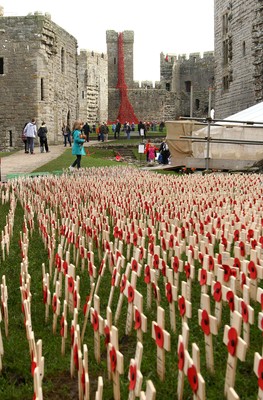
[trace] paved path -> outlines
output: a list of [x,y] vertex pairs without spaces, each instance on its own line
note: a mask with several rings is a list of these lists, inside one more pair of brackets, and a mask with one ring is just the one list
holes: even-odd
[[21,150],[11,155],[1,158],[1,181],[4,182],[6,181],[7,175],[12,174],[29,173],[58,157],[69,147],[64,147],[64,145],[49,145],[50,152],[46,153],[40,153],[39,147],[35,147],[35,154],[25,154],[24,150]]

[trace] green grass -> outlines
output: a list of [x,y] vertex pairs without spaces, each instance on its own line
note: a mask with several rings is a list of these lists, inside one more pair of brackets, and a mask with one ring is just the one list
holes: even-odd
[[[5,338],[3,324],[1,324],[4,347],[3,370],[0,376],[0,400],[27,400],[33,398],[33,381],[30,371],[31,366],[29,350],[24,324],[24,317],[21,311],[21,297],[19,287],[20,261],[19,235],[23,227],[25,211],[19,201],[15,212],[14,231],[9,254],[5,259],[1,258],[1,274],[6,276],[8,290],[9,326],[9,337]],[[70,378],[70,339],[67,340],[65,357],[61,356],[61,339],[59,333],[59,319],[56,336],[52,332],[52,309],[50,308],[48,321],[45,322],[45,310],[42,291],[42,263],[48,271],[48,253],[38,228],[38,214],[34,216],[35,228],[29,236],[29,272],[31,276],[32,310],[32,324],[36,340],[43,339],[43,354],[45,358],[45,376],[43,382],[44,397],[53,400],[68,400],[78,398],[77,377]],[[149,311],[146,306],[146,286],[142,277],[137,279],[137,289],[143,296],[144,313],[148,319],[148,330],[143,339],[143,356],[141,368],[143,375],[143,391],[148,379],[152,379],[157,392],[157,399],[176,399],[178,368],[177,348],[178,336],[181,332],[182,323],[177,309],[176,314],[177,329],[175,333],[170,331],[168,306],[165,295],[164,279],[160,276],[161,305],[165,310],[166,329],[171,332],[171,352],[166,353],[165,383],[160,381],[156,372],[156,346],[151,336],[151,321],[156,321],[156,306],[155,301]],[[214,352],[216,375],[207,372],[205,361],[204,334],[199,326],[197,317],[201,292],[197,277],[197,272],[201,265],[196,261],[195,279],[192,285],[192,312],[193,318],[189,320],[190,336],[189,343],[196,342],[201,352],[201,371],[206,383],[206,399],[211,400],[222,399],[226,367],[227,350],[223,342],[223,329],[225,324],[229,324],[229,305],[223,304],[223,320],[217,336],[213,337]],[[255,351],[260,351],[262,344],[262,336],[256,322],[251,328],[251,344],[244,363],[238,361],[236,383],[235,388],[241,399],[251,400],[256,398],[257,388],[257,379],[253,371],[253,359]],[[107,378],[106,353],[103,336],[101,340],[101,364],[95,362],[93,330],[89,321],[84,339],[89,351],[89,370],[91,389],[91,398],[95,397],[98,376],[103,376],[104,390],[103,399],[113,399],[112,384]],[[127,302],[125,298],[118,324],[120,345],[120,350],[124,356],[124,374],[121,378],[121,399],[128,398],[128,377],[129,359],[135,356],[136,336],[134,329],[128,338],[125,334],[125,327],[127,307]],[[82,158],[82,167],[108,167],[112,165],[126,166],[113,160],[114,154],[110,149],[90,147],[90,156]],[[81,329],[83,324],[83,315],[82,310],[86,297],[90,291],[90,282],[86,267],[84,273],[78,266],[77,273],[80,277],[80,287],[81,305],[78,319]],[[106,319],[106,308],[109,296],[111,275],[107,267],[99,290],[101,315]],[[68,148],[63,155],[34,172],[46,171],[50,172],[66,168],[74,158]],[[10,208],[10,202],[0,205],[0,231],[3,231]],[[43,210],[50,209],[51,205],[48,199],[50,188],[46,186],[43,201]],[[184,400],[193,398],[187,379],[185,379]],[[115,289],[112,307],[113,317],[117,306],[119,290]],[[100,266],[100,259],[97,251],[94,247],[95,265]],[[62,205],[58,204],[56,209],[57,217],[61,220]],[[261,305],[252,302],[257,317]],[[27,194],[37,189],[29,182]],[[56,246],[59,242],[59,232],[55,231]],[[86,206],[91,200],[87,197],[82,204]],[[185,273],[180,273],[180,282],[185,279]],[[70,253],[71,262],[74,264],[73,249]],[[214,302],[211,295],[211,310],[214,311]],[[111,240],[114,240],[111,223]],[[55,290],[51,282],[51,294]],[[127,249],[124,245],[124,256]],[[218,241],[214,249],[218,249]],[[184,253],[182,259],[187,260]],[[67,322],[71,324],[71,316]],[[193,350],[189,347],[190,355]],[[156,244],[160,244],[158,237]]]

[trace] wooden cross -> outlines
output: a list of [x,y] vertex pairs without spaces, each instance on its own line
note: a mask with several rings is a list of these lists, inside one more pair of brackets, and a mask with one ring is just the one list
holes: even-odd
[[5,275],[2,276],[1,291],[1,303],[3,316],[5,329],[5,334],[7,338],[8,335],[8,324],[9,320],[8,315],[8,292],[7,288]]
[[224,391],[226,396],[228,389],[232,387],[234,388],[236,372],[237,362],[237,358],[243,361],[245,360],[247,348],[247,343],[240,337],[242,321],[242,317],[240,313],[234,310],[233,320],[232,321],[232,326],[225,325],[224,330],[224,336],[223,340],[228,349],[228,356],[226,373]]
[[222,284],[218,281],[213,281],[212,284],[212,291],[213,297],[215,301],[215,316],[217,319],[217,323],[219,328],[221,326],[222,316]]
[[187,283],[184,281],[181,282],[182,290],[182,295],[179,295],[178,298],[178,306],[179,312],[181,316],[182,320],[182,322],[187,322],[188,318],[191,318],[192,316],[192,306],[191,302],[187,300],[186,296],[187,290]]
[[87,400],[91,399],[90,398],[90,383],[88,369],[88,349],[86,344],[84,344],[83,347],[83,359],[82,359],[80,350],[78,351],[79,355],[79,371],[78,375],[79,389],[79,395],[80,399]]
[[108,303],[108,307],[112,308],[111,307],[113,298],[115,287],[119,286],[120,276],[119,272],[117,267],[114,267],[112,274],[111,281],[111,288]]
[[160,379],[163,381],[165,376],[165,350],[170,352],[170,336],[169,332],[165,331],[164,326],[165,328],[165,312],[163,308],[159,306],[157,310],[157,322],[153,321],[152,322],[152,338],[155,340],[157,348],[157,373]]
[[258,282],[259,278],[261,281],[263,278],[263,267],[257,264],[257,262],[253,260],[249,260],[251,261],[246,261],[242,263],[242,269],[245,273],[250,279],[250,295],[252,300],[256,301]]
[[207,268],[203,267],[204,268],[199,268],[198,273],[198,280],[200,284],[201,288],[201,293],[205,293],[205,295],[208,291],[208,286],[211,286],[212,282],[213,274]]
[[168,269],[167,272],[167,278],[168,282],[165,285],[166,297],[168,301],[169,305],[170,317],[170,323],[172,331],[175,332],[176,330],[176,321],[175,310],[175,306],[174,302],[177,301],[177,289],[178,288],[173,285],[174,279],[174,273],[172,269]]
[[66,274],[65,281],[65,300],[67,301],[69,308],[69,310],[72,314],[74,310],[74,303],[73,294],[76,287],[75,288],[76,283],[75,278],[75,266],[72,264],[71,263],[68,267],[68,273]]
[[185,374],[187,374],[188,380],[189,383],[193,392],[193,399],[196,400],[205,400],[206,397],[205,392],[205,382],[200,372],[200,351],[196,343],[192,343],[192,359],[190,356],[188,352],[189,351],[186,351]]
[[262,400],[263,398],[263,359],[261,355],[257,352],[256,352],[254,356],[254,365],[253,369],[258,379],[258,394],[257,398],[258,400]]
[[[0,373],[2,370],[2,358],[4,354],[3,340],[2,340],[1,325],[0,327]],[[2,314],[0,309],[0,324],[2,321]]]
[[178,379],[177,392],[178,400],[183,400],[184,378],[185,375],[184,370],[184,366],[186,358],[186,352],[188,348],[189,334],[189,328],[187,323],[183,321],[182,331],[182,335],[179,335],[178,340],[177,353],[178,351]]
[[93,283],[91,287],[91,290],[90,295],[87,296],[86,302],[84,308],[84,321],[82,329],[81,338],[81,342],[83,342],[85,332],[89,315],[90,310],[91,306],[91,303],[93,299],[93,296],[95,288],[95,283]]
[[37,400],[43,400],[43,395],[41,382],[40,378],[39,367],[35,367],[34,372],[34,398]]
[[98,292],[100,285],[101,280],[104,275],[104,273],[106,268],[107,254],[109,253],[105,252],[103,259],[101,260],[100,269],[99,267],[98,277],[95,288],[95,294],[98,294]]
[[54,335],[56,333],[57,325],[57,319],[60,314],[60,301],[59,297],[60,291],[60,282],[58,281],[56,281],[56,286],[55,291],[53,295],[52,301],[53,315],[53,331]]
[[143,333],[146,333],[147,329],[147,318],[143,313],[143,298],[142,294],[137,291],[136,291],[134,300],[133,311],[134,328],[137,332],[137,340],[139,340],[142,344],[143,340]]
[[62,355],[66,354],[65,353],[65,346],[67,335],[67,326],[68,328],[67,319],[67,302],[68,301],[64,300],[63,307],[62,318],[61,316],[60,324],[61,328],[60,333],[62,339],[61,350]]
[[70,331],[71,339],[71,350],[70,369],[70,373],[72,378],[74,376],[75,368],[79,369],[79,361],[78,350],[79,352],[81,346],[80,335],[80,330],[79,326],[77,322],[78,318],[78,312],[75,308],[73,319],[71,325],[71,333]]
[[124,290],[124,294],[127,298],[128,302],[128,308],[126,322],[125,335],[129,335],[132,329],[133,311],[134,300],[136,295],[136,291],[137,273],[134,271],[132,271],[131,276],[131,284],[127,279],[126,285]]
[[155,400],[156,398],[156,390],[151,380],[147,380],[146,388],[146,392],[142,391],[141,390],[140,396],[140,400]]
[[217,336],[218,332],[218,328],[217,321],[216,317],[211,315],[210,306],[210,296],[204,293],[201,296],[201,309],[198,310],[198,314],[199,324],[201,326],[204,333],[205,342],[206,358],[206,365],[210,372],[214,374],[214,360],[213,347],[212,334]]
[[129,386],[129,400],[133,400],[140,395],[143,377],[141,372],[140,369],[142,359],[143,347],[142,343],[138,340],[137,344],[135,356],[135,359],[131,359],[130,362],[128,378],[130,383]]
[[98,385],[97,390],[95,396],[95,400],[103,400],[103,379],[100,375],[98,378]]
[[250,325],[254,325],[254,310],[250,305],[250,290],[248,286],[247,285],[243,285],[243,299],[239,298],[239,307],[238,312],[242,315],[243,323],[243,337],[249,348],[250,342]]
[[99,296],[95,295],[94,296],[94,307],[95,308],[91,307],[90,312],[91,318],[91,322],[93,326],[94,334],[94,352],[95,358],[98,363],[100,363],[100,333],[103,329],[104,322],[103,319],[100,314],[100,300]]
[[49,287],[49,275],[47,272],[43,277],[43,299],[45,306],[45,321],[47,322],[49,314],[49,307],[51,303],[51,293]]
[[123,356],[119,350],[118,335],[118,329],[114,326],[112,326],[111,332],[111,336],[110,341],[108,345],[108,356],[110,359],[108,363],[109,366],[110,364],[110,369],[113,382],[113,388],[114,400],[119,400],[121,399],[120,390],[120,386],[119,375],[124,373],[124,363]]
[[122,306],[124,297],[124,291],[126,287],[127,283],[127,281],[129,278],[130,271],[131,267],[131,263],[127,263],[126,269],[124,274],[122,274],[120,285],[120,293],[116,311],[115,313],[115,317],[114,322],[115,320],[115,324],[117,324],[121,311]]

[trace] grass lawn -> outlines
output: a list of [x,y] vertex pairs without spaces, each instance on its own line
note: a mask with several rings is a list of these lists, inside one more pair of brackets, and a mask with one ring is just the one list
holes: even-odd
[[[115,243],[116,238],[114,228],[118,222],[118,228],[134,221],[155,221],[156,232],[154,245],[162,247],[165,222],[159,218],[161,208],[166,214],[166,221],[181,228],[180,211],[188,205],[182,201],[183,192],[180,182],[188,177],[169,177],[174,196],[173,205],[168,203],[166,192],[157,185],[143,194],[145,202],[141,202],[142,189],[149,172],[137,178],[136,185],[136,199],[130,192],[127,163],[119,163],[114,160],[115,152],[109,148],[90,148],[90,155],[82,158],[82,167],[103,167],[80,175],[68,174],[50,181],[45,177],[26,180],[21,183],[0,186],[0,231],[4,232],[8,220],[14,216],[14,228],[11,238],[9,255],[0,252],[1,277],[5,275],[8,289],[8,300],[9,322],[8,337],[5,336],[3,320],[0,325],[3,338],[4,354],[2,360],[3,369],[0,375],[0,400],[28,400],[33,398],[33,380],[31,372],[31,356],[25,328],[25,318],[21,306],[21,266],[22,260],[20,243],[21,235],[28,229],[28,284],[32,296],[31,301],[32,326],[36,342],[41,339],[43,343],[43,354],[45,361],[45,373],[43,381],[43,398],[53,400],[69,400],[78,398],[77,373],[70,377],[71,338],[70,333],[72,314],[68,314],[68,336],[66,343],[65,355],[61,355],[60,312],[56,333],[52,333],[53,315],[52,306],[49,307],[49,315],[46,321],[42,280],[43,264],[49,272],[49,261],[48,242],[53,245],[55,255],[65,233],[62,229],[71,212],[77,211],[71,223],[81,228],[87,244],[91,243],[94,255],[94,264],[97,268],[96,283],[103,253],[96,249],[93,229],[97,223],[106,236],[108,224],[110,242]],[[159,296],[155,298],[156,291],[151,286],[152,308],[147,308],[147,286],[144,279],[144,269],[138,278],[136,289],[143,295],[143,310],[148,322],[148,328],[143,337],[143,355],[141,369],[143,376],[143,391],[147,380],[152,380],[157,392],[157,399],[177,399],[178,360],[177,347],[179,335],[182,331],[182,322],[176,300],[176,332],[171,331],[169,307],[166,295],[166,279],[161,268],[158,274]],[[213,336],[214,354],[216,373],[210,373],[206,367],[204,334],[198,323],[198,312],[202,288],[198,280],[198,270],[202,267],[200,259],[193,261],[195,268],[191,289],[192,317],[188,321],[190,330],[189,353],[192,354],[191,343],[196,342],[200,349],[200,360],[201,372],[206,384],[206,399],[211,400],[222,399],[226,368],[227,348],[223,343],[224,325],[230,322],[230,311],[227,301],[223,303],[222,323],[217,336]],[[256,399],[258,387],[257,378],[253,370],[254,353],[262,349],[262,333],[258,328],[256,318],[262,307],[258,302],[251,302],[255,312],[255,322],[250,329],[250,343],[245,362],[238,361],[235,389],[242,400]],[[103,399],[113,399],[112,381],[108,380],[107,365],[107,355],[103,334],[100,340],[101,362],[97,363],[94,354],[94,330],[89,318],[83,342],[88,346],[88,356],[91,399],[95,398],[98,377],[102,375],[104,386]],[[120,378],[121,399],[128,399],[128,378],[130,358],[134,358],[137,338],[134,328],[128,336],[125,332],[128,304],[125,297],[117,325],[119,332],[119,348],[124,357],[124,373]],[[157,303],[165,309],[165,326],[171,336],[171,351],[165,354],[165,382],[160,381],[156,371],[156,344],[152,337],[151,322],[157,320]],[[83,308],[91,289],[91,270],[87,258],[83,270],[75,258],[80,244],[75,237],[75,244],[65,240],[63,258],[68,250],[69,263],[76,265],[79,284],[80,306],[78,312],[78,322],[81,330],[84,322]],[[112,285],[112,266],[107,263],[99,290],[101,315],[104,320]],[[72,162],[71,149],[67,149],[63,155],[34,172],[52,172],[61,170]],[[122,168],[119,178],[124,184],[119,185],[109,179],[105,170],[113,165]],[[114,291],[112,301],[113,321],[119,300],[120,290],[119,284]],[[108,189],[105,197],[101,196],[102,186],[95,192],[94,173]],[[183,400],[192,399],[193,394],[186,376]],[[51,297],[54,292],[53,278],[56,265],[53,261],[50,283]],[[184,269],[179,275],[178,288],[186,279],[186,273]],[[196,199],[202,203],[202,196],[197,193],[202,186],[196,185]],[[220,240],[216,239],[213,248],[216,254],[219,250]],[[144,248],[148,249],[151,237],[147,233]],[[65,294],[64,276],[62,271],[62,300]],[[124,197],[127,209],[121,209],[119,202]],[[123,239],[123,255],[127,255],[128,246]],[[211,311],[215,310],[215,301],[211,294]],[[187,255],[183,250],[181,260],[186,263]],[[57,187],[64,191],[63,199],[57,191]],[[174,210],[174,217],[168,218],[169,210]],[[147,214],[147,205],[155,211]],[[233,243],[229,255],[234,256]],[[131,211],[131,204],[135,208],[134,215]],[[144,266],[148,263],[146,258],[142,262]],[[160,180],[151,174],[152,180]],[[200,209],[197,217],[202,218]],[[227,187],[223,192],[226,198]],[[95,213],[96,206],[100,211]]]

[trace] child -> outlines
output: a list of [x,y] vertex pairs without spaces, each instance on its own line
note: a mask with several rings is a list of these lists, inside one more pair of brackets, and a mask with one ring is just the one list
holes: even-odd
[[156,150],[154,145],[152,144],[149,145],[148,154],[148,160],[151,164],[152,163],[155,161],[156,155]]

